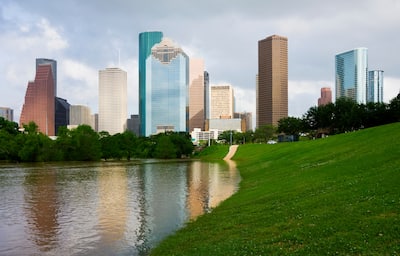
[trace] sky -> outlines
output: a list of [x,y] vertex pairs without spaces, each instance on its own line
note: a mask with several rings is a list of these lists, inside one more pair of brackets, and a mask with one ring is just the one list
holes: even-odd
[[307,0],[300,1],[284,0],[277,1],[265,0],[171,0],[167,1],[155,0],[84,0],[55,1],[41,0],[0,0],[0,106],[14,108],[14,121],[18,122],[28,82],[35,79],[35,58],[49,58],[57,60],[58,96],[75,105],[89,105],[93,114],[98,112],[98,71],[110,67],[120,67],[128,73],[128,114],[138,114],[138,33],[149,31],[160,31],[180,46],[190,57],[203,59],[210,78],[210,85],[231,84],[234,88],[236,111],[252,112],[254,121],[256,108],[255,101],[256,75],[258,71],[258,41],[274,34],[288,37],[289,79],[289,116],[301,117],[311,107],[317,105],[321,87],[331,87],[334,96],[335,87],[334,78],[334,55],[359,47],[368,47],[369,70],[379,69],[384,71],[384,102],[388,102],[400,92],[400,0],[343,0],[329,1]]

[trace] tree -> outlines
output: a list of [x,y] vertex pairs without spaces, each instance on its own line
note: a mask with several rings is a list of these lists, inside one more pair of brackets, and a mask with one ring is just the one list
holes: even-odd
[[302,132],[304,131],[304,127],[303,120],[299,118],[293,117],[285,117],[287,118],[283,118],[278,121],[278,132],[287,134],[288,135],[298,135]]
[[254,137],[255,142],[262,142],[266,143],[269,140],[273,139],[276,133],[276,129],[274,126],[270,125],[264,125],[262,126],[261,126],[255,130]]
[[166,159],[176,158],[176,150],[175,146],[172,142],[169,135],[163,134],[159,134],[161,135],[157,136],[157,143],[155,148],[154,155],[155,158]]

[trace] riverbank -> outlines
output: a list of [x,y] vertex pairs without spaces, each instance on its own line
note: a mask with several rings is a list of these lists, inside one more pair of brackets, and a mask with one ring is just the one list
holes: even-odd
[[[221,204],[210,213],[202,216],[162,242],[159,246],[152,251],[152,255],[326,255],[334,254],[369,255],[396,255],[400,250],[400,215],[400,158],[400,123],[387,125],[317,140],[292,143],[240,145],[233,159],[236,163],[242,178],[239,192]],[[219,157],[221,148],[217,149],[216,153]]]

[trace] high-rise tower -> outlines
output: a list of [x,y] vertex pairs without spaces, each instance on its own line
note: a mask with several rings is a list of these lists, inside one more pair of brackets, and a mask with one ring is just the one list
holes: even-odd
[[149,58],[151,54],[151,50],[154,45],[161,42],[164,33],[157,31],[154,32],[144,32],[139,34],[139,109],[140,129],[140,133],[143,137],[145,135],[145,131],[146,115],[145,111],[146,107],[146,96],[147,92],[146,87],[146,62],[148,58]]
[[323,87],[322,89],[321,87],[321,93],[320,91],[321,96],[318,100],[318,106],[326,105],[327,104],[332,102],[332,95],[331,88],[327,87]]
[[29,82],[27,88],[20,118],[20,126],[28,124],[32,121],[35,122],[38,127],[39,131],[49,136],[55,136],[55,108],[54,81],[52,73],[52,64],[43,64],[38,66],[37,65],[35,80]]
[[148,136],[163,131],[167,131],[188,132],[188,118],[189,96],[188,92],[189,74],[189,58],[180,47],[176,45],[169,38],[163,38],[161,42],[152,47],[151,54],[146,60],[145,75],[145,82],[144,87],[145,95],[140,94],[140,101],[145,104],[140,110],[141,124],[144,130],[144,136]]
[[127,112],[127,73],[119,68],[107,68],[104,70],[99,70],[99,122],[99,131],[107,131],[112,135],[117,133],[121,133],[126,130]]
[[54,95],[57,96],[57,61],[52,59],[42,58],[37,58],[36,61],[36,72],[38,68],[41,65],[47,64],[51,65],[52,70],[52,74],[54,82]]
[[256,91],[257,95],[256,117],[257,121],[257,128],[263,125],[277,125],[280,119],[288,116],[288,41],[286,37],[276,35],[272,35],[258,42],[258,70],[257,87]]
[[193,131],[194,128],[200,128],[204,131],[205,121],[205,95],[204,62],[202,59],[190,59],[189,76],[189,132]]
[[336,99],[343,97],[351,98],[355,101],[360,104],[365,104],[366,102],[367,75],[368,71],[368,52],[367,48],[356,48],[356,49],[335,55],[335,77],[336,95]]
[[368,76],[367,97],[367,102],[382,103],[383,103],[383,72],[385,71],[379,70],[373,70],[368,72]]

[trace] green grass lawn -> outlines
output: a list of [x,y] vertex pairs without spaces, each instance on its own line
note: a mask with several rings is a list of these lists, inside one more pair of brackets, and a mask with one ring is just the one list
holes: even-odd
[[[273,145],[257,144],[241,145],[233,159],[237,162],[242,178],[239,192],[224,202],[209,214],[204,215],[166,239],[152,251],[152,255],[396,255],[400,253],[400,123],[388,125],[334,136],[323,139],[290,143],[281,143]],[[213,155],[220,159],[222,148],[209,149],[208,160],[212,159]],[[229,151],[226,146],[225,154]]]

